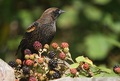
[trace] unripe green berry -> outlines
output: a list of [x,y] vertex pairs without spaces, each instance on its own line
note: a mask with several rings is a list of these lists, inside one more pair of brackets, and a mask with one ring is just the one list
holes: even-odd
[[32,54],[28,57],[32,60],[34,59],[34,55]]
[[47,43],[46,45],[45,43],[44,48],[49,49],[49,45]]
[[69,51],[69,48],[67,48],[69,47],[65,48],[62,50],[66,53],[70,52]]
[[26,60],[30,58],[30,55],[26,54],[25,57]]

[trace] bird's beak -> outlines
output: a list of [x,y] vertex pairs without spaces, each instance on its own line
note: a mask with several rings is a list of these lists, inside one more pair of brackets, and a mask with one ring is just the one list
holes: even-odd
[[64,10],[60,10],[59,13],[60,14],[64,13],[65,11]]

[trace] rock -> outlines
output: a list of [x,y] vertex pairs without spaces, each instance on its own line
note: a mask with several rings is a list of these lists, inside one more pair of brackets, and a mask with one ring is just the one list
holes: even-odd
[[14,70],[5,62],[1,59],[0,60],[0,81],[15,81],[15,79]]
[[98,77],[94,78],[96,77],[86,78],[73,78],[69,77],[66,77],[62,78],[54,80],[49,80],[52,81],[120,81],[120,78],[118,77]]

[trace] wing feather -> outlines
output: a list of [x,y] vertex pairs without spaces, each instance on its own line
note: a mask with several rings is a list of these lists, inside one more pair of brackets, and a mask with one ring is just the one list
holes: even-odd
[[31,39],[31,36],[32,32],[36,30],[38,26],[38,22],[34,22],[33,24],[29,26],[29,27],[25,33],[21,41],[19,46],[18,47],[16,54],[17,55],[20,49],[24,49],[24,48],[27,44],[30,37]]

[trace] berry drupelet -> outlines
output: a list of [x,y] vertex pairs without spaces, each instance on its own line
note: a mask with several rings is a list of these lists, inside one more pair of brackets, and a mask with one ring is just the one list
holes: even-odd
[[58,64],[57,61],[58,60],[52,59],[50,60],[49,61],[48,65],[50,69],[52,69],[56,68]]
[[56,56],[56,53],[54,51],[50,51],[48,54],[48,57],[52,59]]
[[24,75],[25,73],[25,75],[30,73],[30,68],[28,66],[24,66],[22,67],[23,73]]

